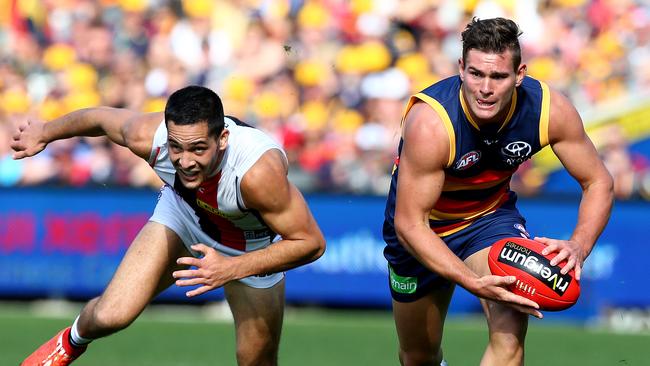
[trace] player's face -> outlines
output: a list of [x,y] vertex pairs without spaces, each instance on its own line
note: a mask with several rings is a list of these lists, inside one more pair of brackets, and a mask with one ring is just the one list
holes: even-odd
[[513,65],[512,51],[508,50],[502,53],[487,53],[473,49],[468,52],[465,62],[459,59],[459,69],[461,78],[463,82],[462,89],[464,98],[470,113],[477,124],[500,123],[505,119],[509,110],[512,96],[516,87],[520,85],[526,73],[526,66],[522,63],[515,72]]
[[170,159],[178,174],[177,174],[183,186],[189,189],[196,189],[206,180],[217,173],[216,169],[221,161],[223,157],[227,144],[228,134],[228,130],[223,130],[219,137],[209,136],[208,122],[201,122],[189,125],[177,125],[172,121],[168,121],[168,142]]

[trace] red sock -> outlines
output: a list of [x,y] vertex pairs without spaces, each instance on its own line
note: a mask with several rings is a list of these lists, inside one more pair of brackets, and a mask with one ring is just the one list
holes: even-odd
[[70,333],[71,329],[67,328],[62,335],[62,345],[68,355],[75,357],[79,355],[84,352],[87,346],[86,345],[80,346],[76,345],[71,341],[70,337]]

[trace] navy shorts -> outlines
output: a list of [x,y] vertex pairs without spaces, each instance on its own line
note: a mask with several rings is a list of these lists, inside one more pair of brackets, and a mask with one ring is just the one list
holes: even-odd
[[[482,217],[476,220],[469,226],[457,232],[441,238],[449,248],[462,260],[504,238],[511,237],[529,236],[525,228],[525,220],[513,204],[506,204],[491,214]],[[393,300],[401,302],[412,302],[422,297],[433,290],[439,288],[447,288],[451,286],[451,282],[426,268],[403,247],[397,240],[396,236],[390,236],[384,235],[387,245],[384,250],[384,255],[388,262],[389,276],[389,286]]]

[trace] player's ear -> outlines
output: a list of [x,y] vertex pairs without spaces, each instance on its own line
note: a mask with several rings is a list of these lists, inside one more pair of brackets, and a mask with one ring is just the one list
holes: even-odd
[[221,133],[218,138],[218,149],[221,150],[225,150],[225,147],[226,149],[228,143],[229,131],[228,129],[224,129]]
[[465,68],[464,62],[462,58],[460,58],[459,57],[458,62],[459,75],[462,81],[464,82],[464,66]]
[[522,63],[518,68],[517,70],[516,77],[516,86],[519,87],[523,81],[526,75],[527,71],[527,65]]

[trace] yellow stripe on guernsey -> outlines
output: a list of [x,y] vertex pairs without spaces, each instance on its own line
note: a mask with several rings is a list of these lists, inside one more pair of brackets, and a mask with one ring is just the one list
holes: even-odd
[[[418,93],[418,94],[411,96],[404,113],[402,120],[402,128],[405,127],[403,123],[407,113],[416,102],[418,99],[424,102],[432,108],[439,116],[448,134],[450,146],[448,161],[445,167],[450,167],[454,161],[456,153],[455,134],[449,115],[443,106],[435,99],[423,93]],[[402,135],[403,137],[403,130]]]
[[[459,90],[459,99],[464,113],[470,124],[480,131],[480,127],[478,125],[473,119],[470,113],[463,94],[461,87]],[[509,123],[515,111],[517,103],[517,94],[516,92],[512,94],[510,108],[506,117],[499,128],[499,132]]]
[[546,83],[539,81],[542,89],[542,99],[539,126],[540,145],[543,147],[549,144],[549,133],[550,99],[550,91],[548,86]]
[[437,233],[438,236],[440,237],[444,237],[452,234],[462,230],[466,228],[472,224],[471,220],[470,222],[468,222],[468,223],[455,228],[447,231]]

